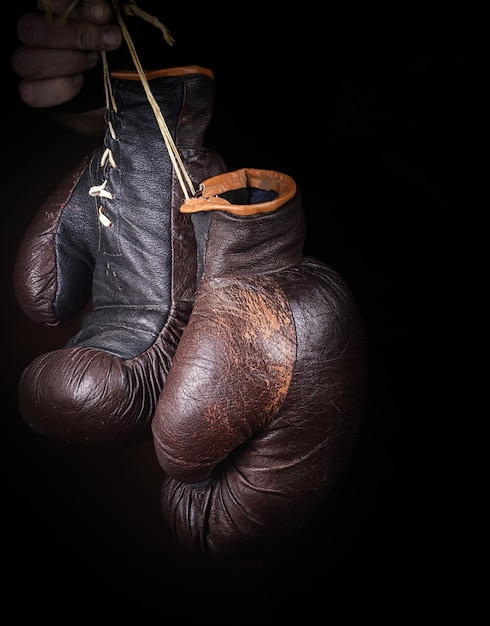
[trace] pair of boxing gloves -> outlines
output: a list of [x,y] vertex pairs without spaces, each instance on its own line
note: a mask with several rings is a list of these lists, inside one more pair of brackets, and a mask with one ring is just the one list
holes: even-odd
[[186,169],[198,192],[186,199],[138,74],[129,71],[111,74],[117,110],[109,110],[104,144],[67,176],[36,213],[19,246],[13,281],[20,308],[39,324],[66,326],[82,314],[78,329],[66,346],[38,357],[24,369],[19,386],[19,406],[23,419],[38,434],[71,445],[118,446],[137,444],[153,437],[156,456],[164,473],[161,498],[163,514],[179,542],[189,551],[219,562],[262,554],[301,528],[325,498],[349,457],[362,416],[367,374],[364,331],[356,303],[342,276],[324,263],[304,255],[305,222],[300,193],[292,177],[276,171],[247,168],[229,172],[221,156],[204,146],[204,135],[211,119],[215,92],[212,71],[194,66],[147,73],[147,77]]

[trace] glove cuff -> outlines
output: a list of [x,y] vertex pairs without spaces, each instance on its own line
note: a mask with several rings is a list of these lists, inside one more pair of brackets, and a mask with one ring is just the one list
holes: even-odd
[[201,251],[205,277],[224,276],[239,273],[243,275],[251,272],[255,275],[280,270],[302,262],[305,236],[305,223],[301,197],[294,180],[286,174],[269,170],[245,168],[211,177],[205,180],[200,187],[199,197],[186,200],[181,207],[182,213],[192,213],[194,228],[203,230],[202,221],[210,225],[205,249]]
[[244,216],[275,211],[295,196],[297,190],[295,181],[288,175],[274,171],[260,169],[244,168],[239,170],[212,177],[201,183],[197,197],[188,199],[181,207],[182,213],[191,213],[218,210]]

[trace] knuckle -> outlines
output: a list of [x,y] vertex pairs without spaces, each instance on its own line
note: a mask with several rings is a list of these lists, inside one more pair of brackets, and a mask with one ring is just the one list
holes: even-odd
[[88,24],[81,24],[76,32],[77,48],[84,51],[95,50],[100,49],[100,38],[98,35],[98,30],[90,25]]
[[95,1],[81,3],[84,10],[86,18],[100,24],[107,23],[113,19],[113,11],[110,3],[104,0],[93,0]]
[[67,77],[63,79],[59,79],[58,83],[59,93],[59,98],[63,101],[67,101],[71,99],[77,95],[81,89],[83,82],[81,81],[77,81],[75,76]]
[[68,14],[70,18],[80,21],[87,20],[96,23],[105,23],[109,21],[113,18],[113,12],[111,3],[106,0],[86,0],[82,2],[73,2],[73,0],[37,0],[37,7],[38,11],[45,12],[49,10],[52,15],[60,16]]

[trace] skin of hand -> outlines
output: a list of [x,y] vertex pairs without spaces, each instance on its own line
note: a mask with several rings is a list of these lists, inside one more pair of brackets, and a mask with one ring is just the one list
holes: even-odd
[[[72,0],[37,0],[37,11],[23,14],[17,22],[17,34],[22,45],[13,52],[11,61],[14,72],[19,76],[19,94],[22,101],[30,107],[45,108],[62,104],[74,98],[81,90],[84,84],[84,72],[94,68],[101,60],[100,51],[116,50],[122,43],[122,33],[114,21],[112,3],[106,0],[81,0],[74,4]],[[80,114],[52,113],[60,123],[82,134],[99,134],[103,128],[103,109]],[[47,6],[51,14],[48,20]]]

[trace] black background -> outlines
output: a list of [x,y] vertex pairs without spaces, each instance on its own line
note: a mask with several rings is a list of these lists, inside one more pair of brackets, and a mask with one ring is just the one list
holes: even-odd
[[[150,444],[120,451],[60,450],[27,430],[16,409],[16,387],[21,371],[36,355],[62,345],[72,332],[41,329],[27,319],[17,306],[10,281],[17,245],[35,210],[64,174],[88,152],[95,142],[59,127],[42,112],[26,108],[17,97],[17,81],[10,68],[17,15],[2,18],[2,325],[2,376],[4,472],[4,603],[20,618],[44,618],[71,624],[75,617],[118,623],[221,624],[281,624],[301,619],[303,623],[364,617],[397,623],[402,619],[471,617],[483,595],[478,564],[483,555],[482,519],[487,490],[478,486],[483,469],[488,380],[488,195],[489,183],[488,12],[463,2],[445,10],[406,8],[317,10],[304,3],[281,13],[261,3],[260,10],[229,7],[229,16],[193,16],[193,28],[206,30],[206,19],[214,23],[208,54],[217,78],[217,102],[208,141],[222,153],[231,169],[250,166],[276,169],[294,176],[303,195],[308,231],[305,251],[336,267],[351,286],[364,317],[370,352],[370,381],[363,424],[349,463],[325,505],[298,536],[266,561],[219,566],[202,563],[183,553],[169,535],[159,509],[160,472]],[[18,15],[32,4],[17,2]]]

